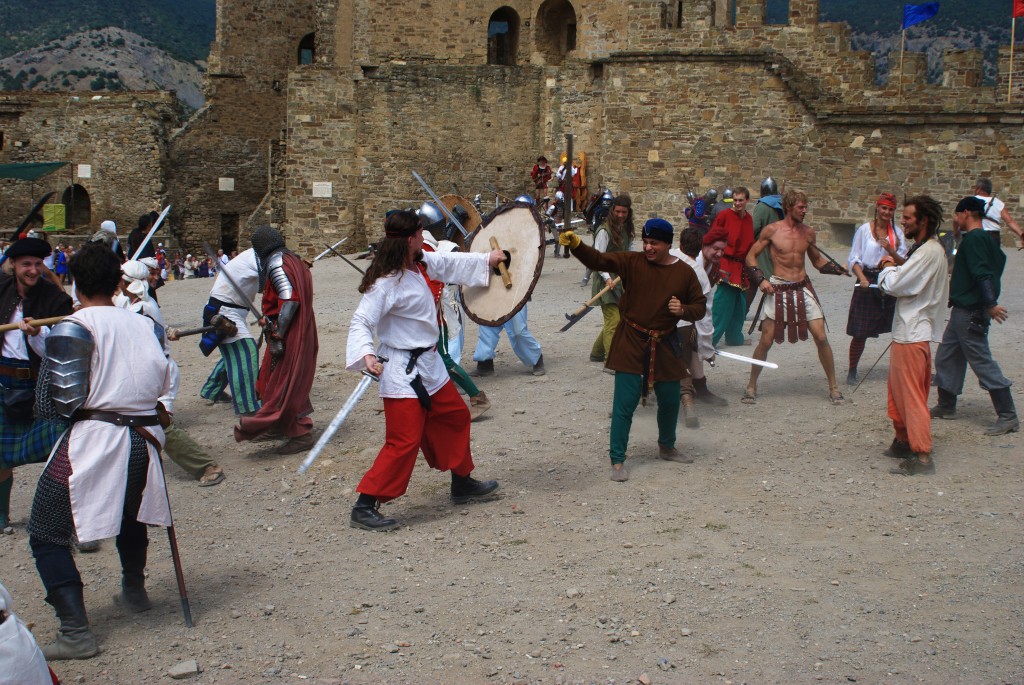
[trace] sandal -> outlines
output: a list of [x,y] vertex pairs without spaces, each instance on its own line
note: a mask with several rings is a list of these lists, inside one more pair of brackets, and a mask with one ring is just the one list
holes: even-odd
[[214,486],[224,481],[225,475],[219,465],[214,465],[207,468],[197,483],[201,487],[209,487]]
[[751,405],[756,404],[757,400],[756,392],[752,392],[748,387],[741,398],[742,403]]
[[845,401],[843,394],[837,389],[829,392],[829,400],[833,406],[843,405]]

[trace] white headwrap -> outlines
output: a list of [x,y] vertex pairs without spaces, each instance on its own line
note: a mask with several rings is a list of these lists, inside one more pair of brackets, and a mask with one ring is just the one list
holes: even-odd
[[116,234],[116,225],[114,221],[110,220],[106,220],[101,223],[100,228],[103,231]]
[[128,283],[126,290],[142,300],[148,299],[148,291],[149,285],[148,281],[149,271],[149,267],[140,261],[130,260],[122,264],[123,280]]
[[145,257],[137,260],[147,266],[147,268],[152,269],[160,269],[159,262],[155,258],[149,257]]

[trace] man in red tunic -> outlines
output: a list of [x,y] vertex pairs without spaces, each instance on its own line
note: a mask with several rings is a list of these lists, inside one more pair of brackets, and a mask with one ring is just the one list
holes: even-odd
[[312,281],[309,269],[299,257],[287,249],[280,233],[269,226],[261,226],[254,231],[251,240],[257,260],[264,318],[260,321],[267,337],[267,350],[263,359],[255,388],[263,404],[253,416],[242,416],[234,431],[236,441],[250,440],[266,433],[278,433],[289,439],[277,452],[281,455],[293,454],[310,449],[313,445],[310,393],[316,366],[318,342],[314,311]]

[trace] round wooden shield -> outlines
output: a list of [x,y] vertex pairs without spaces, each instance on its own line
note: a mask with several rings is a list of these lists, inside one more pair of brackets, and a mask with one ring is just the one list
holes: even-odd
[[[483,220],[479,212],[471,201],[464,197],[453,194],[444,195],[439,198],[448,210],[454,212],[456,206],[461,206],[468,213],[469,218],[462,222],[465,229],[471,234],[478,229]],[[459,246],[460,251],[465,251],[465,240],[461,233],[456,229],[451,239],[454,242]],[[436,236],[439,240],[442,236]]]
[[480,228],[472,234],[466,251],[479,252],[491,252],[491,238],[497,241],[499,249],[509,251],[512,263],[507,267],[512,280],[512,288],[506,288],[500,275],[493,270],[488,287],[461,287],[462,301],[467,315],[480,325],[500,326],[514,316],[527,302],[542,271],[545,249],[545,238],[542,219],[534,206],[512,202],[499,207],[486,218]]

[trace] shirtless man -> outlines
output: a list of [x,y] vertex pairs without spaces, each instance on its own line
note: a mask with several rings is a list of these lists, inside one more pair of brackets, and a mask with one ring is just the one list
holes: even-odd
[[[805,255],[810,258],[812,264],[822,274],[849,275],[847,271],[833,261],[828,259],[816,248],[815,230],[803,222],[809,207],[806,193],[795,189],[786,192],[782,202],[786,217],[764,227],[745,260],[752,281],[765,295],[760,340],[753,353],[754,359],[765,360],[773,342],[783,342],[788,329],[790,343],[807,339],[807,332],[811,334],[817,347],[819,359],[827,377],[829,388],[829,399],[834,404],[841,404],[844,400],[836,382],[833,354],[826,335],[824,317],[819,303],[805,271]],[[750,377],[742,402],[749,404],[756,403],[756,384],[762,367],[752,364]],[[758,267],[757,256],[767,249],[774,265],[774,274],[767,280]]]

